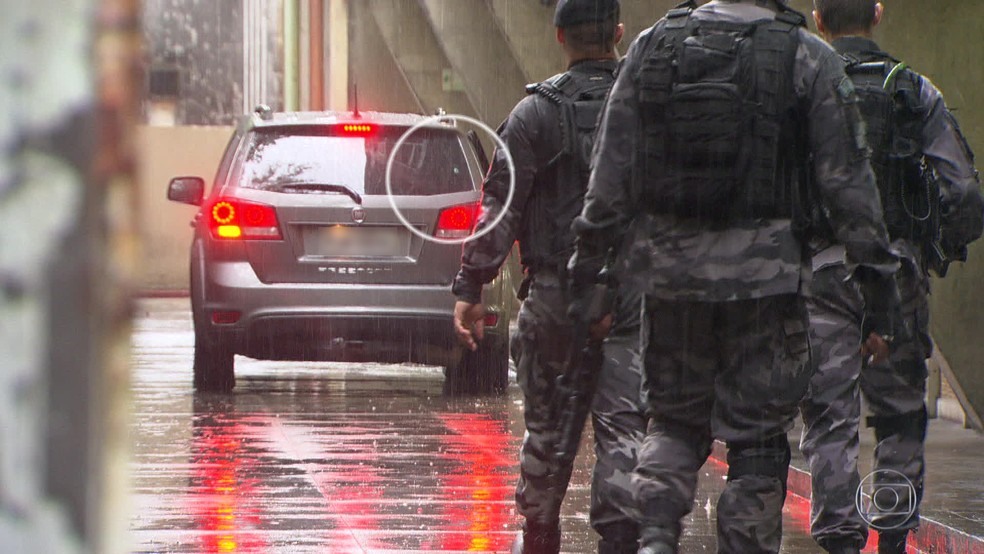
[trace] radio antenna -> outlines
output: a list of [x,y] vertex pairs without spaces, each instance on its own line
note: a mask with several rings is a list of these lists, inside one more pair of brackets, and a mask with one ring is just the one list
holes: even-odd
[[362,116],[359,111],[358,102],[358,88],[357,83],[353,83],[353,117],[358,118]]

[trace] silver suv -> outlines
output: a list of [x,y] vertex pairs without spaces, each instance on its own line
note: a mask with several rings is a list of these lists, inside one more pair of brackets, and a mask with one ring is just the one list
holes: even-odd
[[[486,337],[478,352],[463,352],[453,337],[450,285],[460,263],[461,245],[435,243],[411,232],[395,215],[386,192],[385,173],[395,143],[424,116],[383,113],[276,113],[260,108],[240,121],[228,145],[210,190],[201,177],[178,177],[169,182],[168,199],[201,207],[194,218],[190,262],[190,291],[195,333],[194,387],[202,391],[228,391],[234,387],[234,354],[269,360],[409,362],[445,366],[445,393],[479,394],[501,392],[507,385],[509,319],[512,307],[509,269],[486,289]],[[443,122],[425,125],[409,135],[393,157],[391,172],[392,201],[409,224],[424,234],[443,240],[469,236],[480,208],[481,182],[489,163],[475,135]]]

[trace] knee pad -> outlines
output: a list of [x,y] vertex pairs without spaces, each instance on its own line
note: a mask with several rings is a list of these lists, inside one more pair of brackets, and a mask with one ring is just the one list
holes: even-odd
[[727,477],[729,481],[746,475],[774,477],[782,481],[784,490],[791,456],[790,446],[786,435],[777,435],[761,441],[751,442],[729,442],[727,459],[729,467]]
[[871,416],[867,418],[867,425],[875,430],[876,441],[880,442],[890,437],[897,436],[905,439],[916,440],[922,443],[925,439],[928,425],[928,415],[925,406],[918,410],[901,414],[885,416]]

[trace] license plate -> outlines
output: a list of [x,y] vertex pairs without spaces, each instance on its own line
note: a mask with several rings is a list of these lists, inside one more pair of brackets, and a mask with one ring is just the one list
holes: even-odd
[[318,229],[309,235],[308,255],[343,257],[391,257],[408,256],[410,234],[401,228],[393,227],[382,227],[336,225]]

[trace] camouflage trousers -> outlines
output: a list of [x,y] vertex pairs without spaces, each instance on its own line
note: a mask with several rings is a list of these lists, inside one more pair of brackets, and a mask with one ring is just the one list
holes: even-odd
[[728,445],[729,480],[717,503],[718,553],[779,552],[782,535],[782,512],[790,452],[786,435],[797,413],[799,403],[805,393],[811,372],[810,343],[805,302],[798,295],[781,295],[752,300],[712,303],[647,300],[642,336],[646,339],[643,382],[645,398],[651,419],[632,479],[643,545],[676,545],[681,534],[681,519],[692,510],[699,470],[709,455],[713,437],[724,441]]
[[523,394],[524,406],[525,433],[520,452],[520,473],[517,485],[516,500],[519,513],[529,521],[544,525],[552,525],[559,521],[560,507],[567,489],[573,466],[560,467],[554,457],[555,417],[552,404],[558,376],[564,371],[572,335],[572,328],[566,312],[568,304],[564,290],[558,277],[548,273],[537,273],[518,314],[517,329],[511,338],[510,349],[516,368],[516,380]]
[[604,362],[598,380],[592,407],[592,419],[596,460],[592,476],[590,519],[592,526],[602,538],[610,543],[614,552],[617,544],[636,541],[638,537],[638,524],[629,514],[633,504],[631,476],[636,464],[638,451],[644,437],[648,420],[641,396],[642,366],[640,328],[641,314],[643,307],[641,296],[629,294],[620,299],[613,327],[603,346]]
[[[554,427],[557,416],[551,411],[557,378],[565,368],[572,331],[566,314],[567,306],[566,296],[558,278],[548,273],[539,273],[534,280],[520,310],[517,329],[511,341],[511,353],[517,368],[517,380],[524,397],[524,415],[526,430],[520,453],[520,472],[516,495],[518,511],[528,520],[547,525],[559,520],[560,508],[569,483],[572,467],[559,467],[553,456]],[[637,535],[636,523],[625,512],[631,499],[628,476],[635,464],[636,451],[646,425],[640,399],[640,364],[638,360],[638,325],[641,301],[637,296],[635,301],[622,299],[611,336],[604,345],[605,361],[597,382],[592,414],[597,462],[593,473],[591,515],[592,525],[604,539]]]
[[[864,365],[860,352],[863,299],[856,284],[845,280],[848,276],[846,268],[838,264],[817,270],[806,293],[815,347],[816,370],[801,408],[804,424],[800,447],[809,464],[812,480],[811,533],[819,545],[829,547],[839,544],[861,546],[866,542],[869,520],[884,528],[908,529],[918,525],[918,510],[907,516],[910,507],[917,508],[922,492],[926,414],[924,400],[927,371],[925,360],[933,348],[928,333],[928,278],[910,261],[905,261],[897,276],[903,304],[902,313],[912,338],[894,345],[889,363],[872,366]],[[862,394],[873,416],[869,421],[875,429],[877,442],[873,472],[863,488],[868,492],[884,490],[901,495],[892,514],[878,514],[856,499],[861,479],[858,468],[860,415]]]

